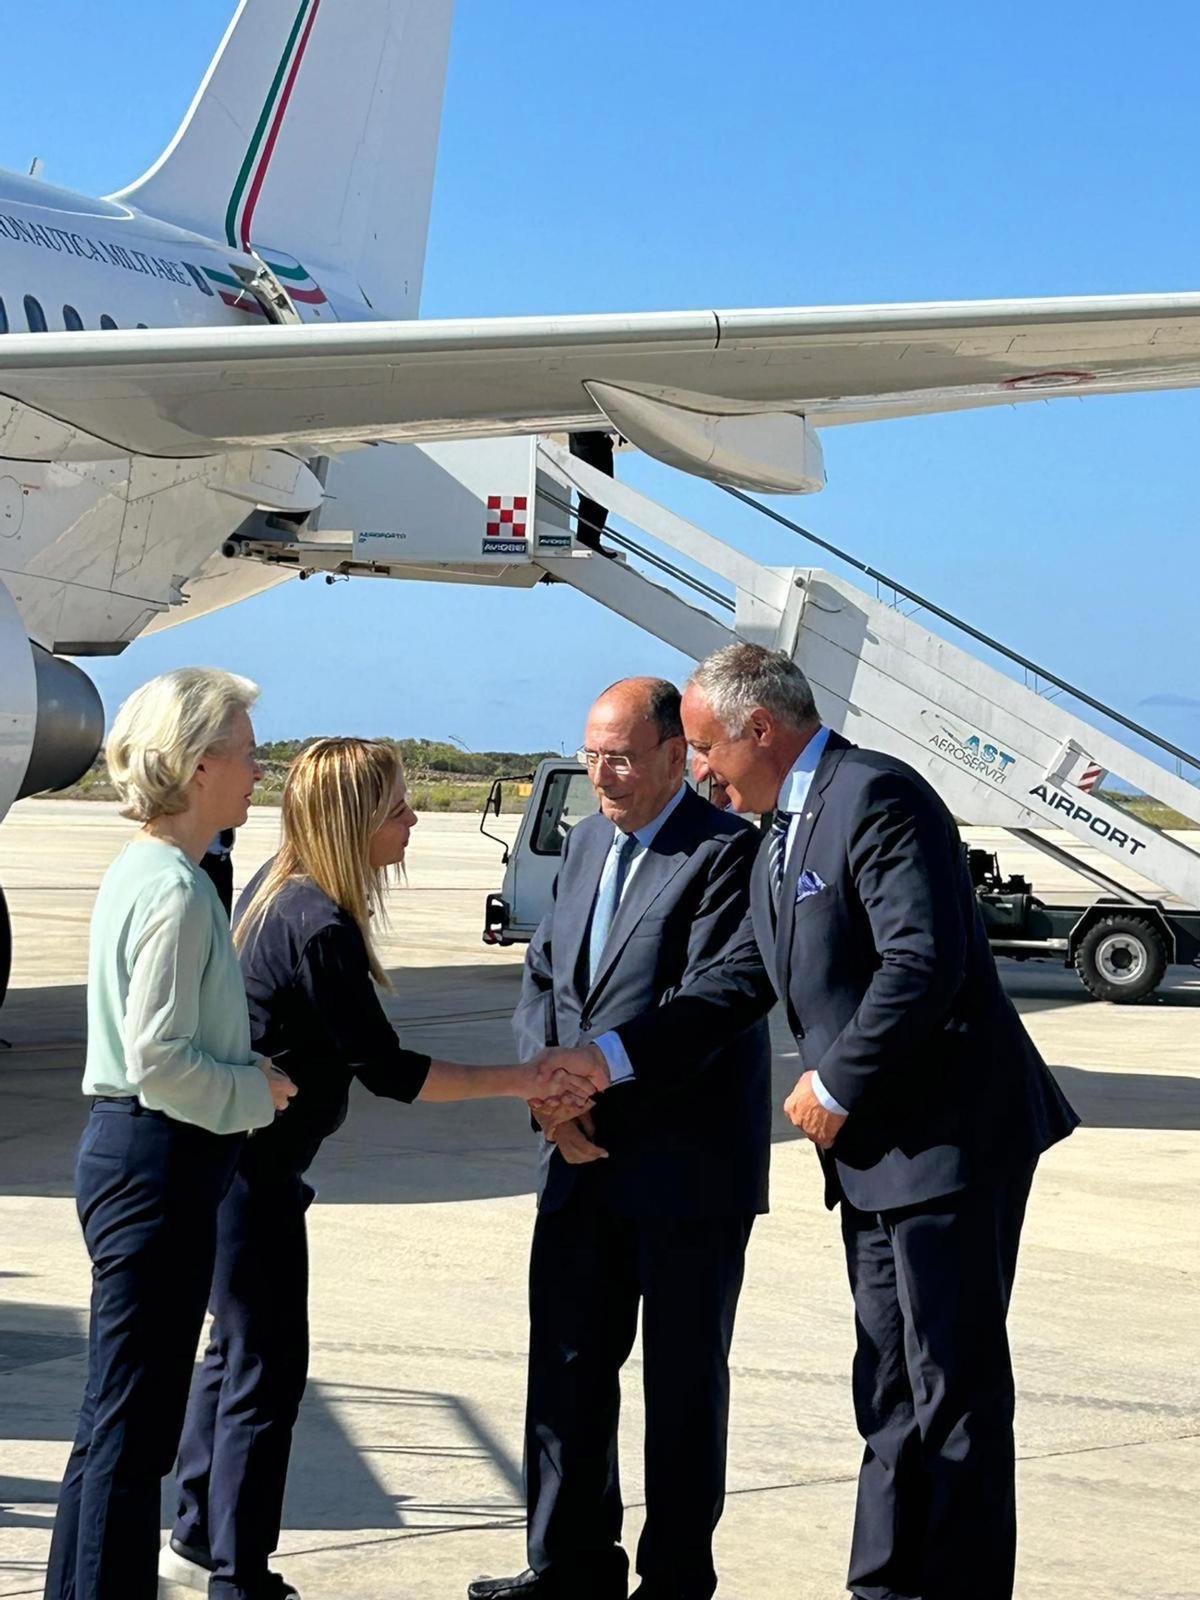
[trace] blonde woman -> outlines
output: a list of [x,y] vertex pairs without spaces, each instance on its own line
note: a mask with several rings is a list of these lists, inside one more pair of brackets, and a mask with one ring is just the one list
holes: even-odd
[[403,772],[391,746],[341,737],[315,742],[293,762],[283,794],[281,849],[246,888],[234,922],[256,1047],[285,1061],[301,1092],[288,1116],[247,1143],[219,1217],[212,1339],[193,1388],[178,1461],[179,1510],[158,1571],[169,1582],[207,1591],[214,1600],[282,1600],[296,1592],[267,1563],[278,1542],[291,1436],[307,1373],[307,1256],[304,1214],[314,1192],[302,1177],[325,1138],[342,1123],[354,1077],[374,1094],[402,1101],[451,1101],[483,1096],[558,1097],[562,1116],[573,1116],[590,1096],[590,1086],[537,1066],[464,1066],[404,1049],[381,1007],[377,989],[388,985],[370,933],[372,913],[380,913],[387,869],[402,862],[416,817],[408,802]]
[[295,1091],[287,1077],[253,1052],[240,971],[218,896],[198,863],[215,832],[244,823],[258,771],[249,712],[258,692],[248,680],[215,670],[186,668],[155,679],[134,693],[119,711],[105,749],[110,773],[127,815],[142,826],[106,872],[95,903],[90,935],[85,1093],[94,1097],[76,1165],[77,1208],[93,1268],[88,1373],[77,1433],[59,1496],[45,1591],[49,1600],[96,1600],[99,1596],[153,1594],[158,1546],[160,1481],[174,1462],[214,1261],[216,1215],[248,1130],[266,1127]]

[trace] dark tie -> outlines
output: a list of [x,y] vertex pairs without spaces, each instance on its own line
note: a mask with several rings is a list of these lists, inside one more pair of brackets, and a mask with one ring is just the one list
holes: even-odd
[[772,904],[778,910],[786,862],[788,833],[792,818],[791,812],[776,808],[770,827],[768,847]]
[[589,987],[594,980],[599,967],[604,947],[619,905],[630,862],[637,843],[636,836],[631,833],[620,835],[608,853],[601,875],[593,911],[588,944],[588,977]]

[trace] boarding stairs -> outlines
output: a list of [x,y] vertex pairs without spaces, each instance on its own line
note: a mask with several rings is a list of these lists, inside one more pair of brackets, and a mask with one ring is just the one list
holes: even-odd
[[[1002,827],[1123,903],[1142,904],[1155,887],[1176,904],[1200,908],[1200,850],[1134,815],[1120,801],[1125,785],[1200,823],[1200,761],[920,596],[735,489],[729,492],[860,570],[875,593],[818,567],[766,566],[636,490],[584,463],[551,437],[392,448],[346,457],[355,475],[340,480],[334,463],[323,513],[292,531],[260,516],[215,562],[248,558],[328,580],[355,575],[528,588],[544,579],[569,585],[696,660],[739,637],[790,653],[811,682],[823,721],[858,744],[885,750],[921,771],[965,825]],[[605,506],[619,523],[603,536],[618,558],[595,553],[572,538],[573,497],[581,494]],[[938,620],[994,655],[1004,667],[992,666],[925,626],[925,618]],[[1062,692],[1118,733],[1109,732],[1049,697]],[[1046,834],[1056,829],[1094,850],[1087,861]]]
[[[703,603],[694,604],[626,561],[582,551],[537,557],[544,570],[695,659],[738,637],[788,652],[812,684],[822,720],[857,744],[885,750],[925,775],[963,824],[1002,827],[1125,903],[1144,903],[1146,895],[1045,837],[1044,829],[1060,829],[1181,903],[1200,907],[1200,851],[1127,811],[1108,782],[1113,778],[1200,823],[1200,792],[1184,774],[1200,775],[1200,761],[892,581],[875,597],[839,576],[814,568],[765,566],[630,487],[581,462],[558,444],[544,439],[538,443],[539,499],[560,515],[572,491],[604,504],[611,514],[732,587],[735,598],[612,528],[604,540],[648,561]],[[906,602],[932,612],[1001,655],[1032,682],[1020,681],[952,644],[899,607]],[[1046,697],[1063,689],[1155,751],[1156,760]],[[795,528],[766,507],[757,508]]]

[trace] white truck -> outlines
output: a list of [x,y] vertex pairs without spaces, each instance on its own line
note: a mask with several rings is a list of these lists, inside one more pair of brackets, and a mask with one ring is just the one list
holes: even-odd
[[[1023,876],[1002,876],[997,855],[984,849],[969,848],[968,862],[989,941],[996,954],[1020,961],[1041,959],[1072,967],[1093,997],[1117,1003],[1133,1003],[1155,992],[1171,964],[1200,965],[1200,911],[1181,909],[1157,899],[1129,902],[1113,896],[1068,903],[1041,901]],[[494,780],[482,813],[481,832],[502,846],[504,874],[501,890],[486,895],[483,943],[504,946],[529,941],[547,910],[565,836],[579,819],[596,811],[595,795],[584,768],[566,759],[546,759],[533,774]],[[505,791],[517,788],[526,806],[512,844],[489,828],[489,822],[503,813]]]

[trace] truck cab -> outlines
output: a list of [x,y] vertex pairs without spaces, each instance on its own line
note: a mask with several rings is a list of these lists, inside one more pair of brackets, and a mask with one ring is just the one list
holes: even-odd
[[[571,758],[542,760],[534,774],[493,780],[481,819],[480,832],[502,845],[504,874],[501,891],[487,895],[483,943],[504,946],[530,940],[549,906],[565,838],[579,820],[598,811],[595,792],[584,768]],[[506,797],[510,804],[524,800],[525,808],[512,843],[488,828],[489,821],[503,816]]]

